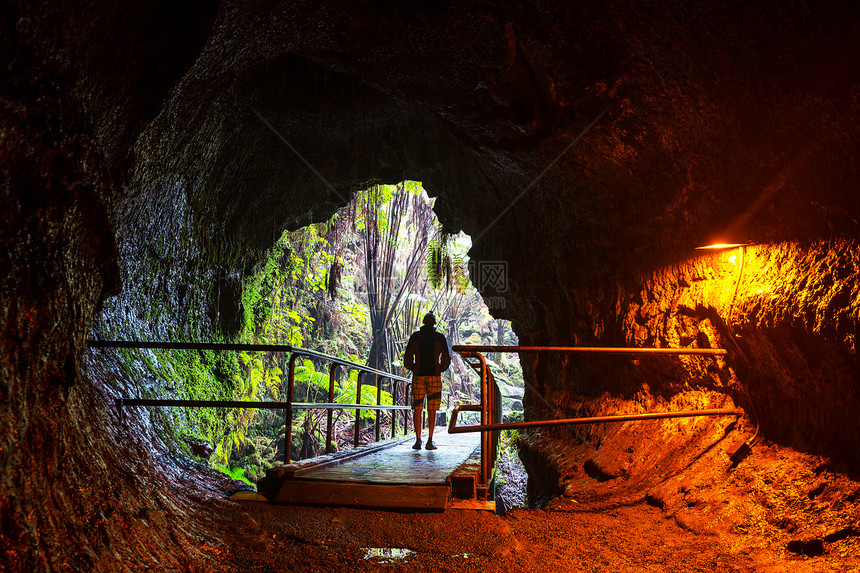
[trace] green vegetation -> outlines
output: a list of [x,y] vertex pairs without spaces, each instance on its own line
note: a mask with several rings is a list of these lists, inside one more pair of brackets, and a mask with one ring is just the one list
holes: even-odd
[[[328,222],[285,233],[241,275],[230,277],[217,266],[197,275],[187,270],[164,274],[164,260],[181,260],[191,235],[180,221],[158,233],[158,248],[126,272],[140,282],[157,284],[160,290],[126,297],[113,303],[100,327],[103,337],[225,341],[290,344],[341,357],[406,376],[400,361],[408,335],[419,327],[424,314],[432,309],[451,344],[516,344],[516,339],[506,322],[493,319],[469,281],[467,267],[468,236],[444,236],[432,210],[432,202],[415,181],[394,186],[377,186],[360,193]],[[141,395],[195,399],[286,400],[288,353],[177,351],[121,351],[119,363],[129,379],[153,381]],[[214,445],[209,464],[234,478],[253,482],[284,457],[285,417],[281,410],[170,408],[152,415],[163,416],[177,437],[194,437]],[[299,460],[325,451],[326,410],[294,410],[290,458]],[[297,402],[329,402],[329,363],[304,357],[296,362],[293,399]],[[506,420],[521,411],[522,377],[516,355],[505,354],[487,357],[505,398]],[[444,408],[475,400],[479,385],[475,373],[456,356],[443,380]],[[355,429],[354,410],[334,410],[333,448],[350,447]],[[357,372],[338,367],[333,402],[356,403]],[[377,397],[375,376],[362,377],[361,403],[373,404]],[[359,428],[368,439],[377,413],[363,409]],[[238,310],[234,332],[224,327],[230,307]],[[392,404],[392,389],[386,380],[381,396],[383,404]],[[133,327],[116,325],[119,320],[129,321],[129,308],[137,310]],[[175,313],[175,322],[152,326],[167,313]],[[389,434],[390,414],[380,415],[385,434]],[[231,279],[238,286],[233,293],[225,287]],[[232,307],[220,298],[234,296]]]

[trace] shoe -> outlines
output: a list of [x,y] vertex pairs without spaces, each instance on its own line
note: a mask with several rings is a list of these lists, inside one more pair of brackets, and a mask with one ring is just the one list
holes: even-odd
[[432,440],[428,440],[428,441],[426,444],[425,449],[429,450],[433,450],[437,449],[435,445],[433,444]]
[[[420,439],[417,439],[413,446],[412,445],[412,449],[419,450],[421,449],[422,443]],[[428,442],[428,445],[430,445],[430,442]]]

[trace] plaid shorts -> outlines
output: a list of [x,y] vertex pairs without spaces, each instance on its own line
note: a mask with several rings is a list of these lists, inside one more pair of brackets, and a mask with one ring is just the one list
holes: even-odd
[[427,401],[427,410],[437,410],[440,408],[441,396],[441,376],[413,376],[412,381],[413,409],[420,408],[426,395]]

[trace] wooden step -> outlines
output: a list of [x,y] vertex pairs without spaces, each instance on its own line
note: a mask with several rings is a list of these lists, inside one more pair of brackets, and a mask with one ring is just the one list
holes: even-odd
[[359,507],[444,510],[450,503],[452,487],[456,486],[458,494],[474,500],[480,469],[478,450],[479,436],[467,434],[448,434],[441,427],[434,436],[435,450],[415,450],[411,448],[414,438],[410,436],[336,454],[296,463],[269,471],[260,489],[271,502],[289,504],[337,505]]
[[285,481],[274,501],[278,503],[295,504],[311,504],[381,508],[445,510],[448,504],[449,487],[445,485],[391,485],[294,479]]
[[471,457],[459,467],[451,474],[450,478],[452,498],[459,499],[476,499],[478,482],[480,473],[480,459]]

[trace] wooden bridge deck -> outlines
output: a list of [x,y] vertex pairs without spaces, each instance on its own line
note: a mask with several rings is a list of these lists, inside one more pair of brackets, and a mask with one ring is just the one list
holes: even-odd
[[469,483],[474,496],[477,481],[480,433],[449,434],[439,427],[433,436],[437,450],[413,450],[414,435],[369,445],[357,449],[303,461],[272,470],[267,478],[270,490],[269,499],[277,503],[336,505],[388,508],[414,508],[443,510],[452,505],[452,484],[458,492],[469,491]]

